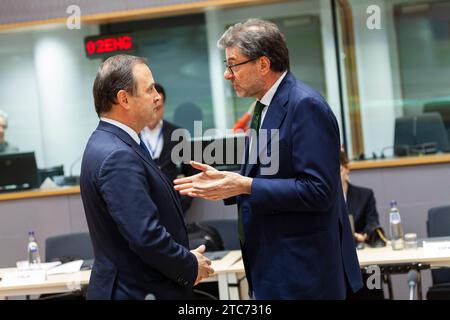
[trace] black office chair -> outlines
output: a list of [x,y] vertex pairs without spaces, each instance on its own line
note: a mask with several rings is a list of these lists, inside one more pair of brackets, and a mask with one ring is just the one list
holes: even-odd
[[237,220],[231,219],[219,219],[217,220],[210,220],[202,221],[203,224],[209,225],[215,228],[219,233],[221,237],[223,242],[224,250],[240,250],[240,246],[237,231]]
[[[450,236],[450,206],[438,207],[432,208],[428,211],[427,232],[428,237],[445,237]],[[450,299],[450,269],[438,269],[436,270],[432,270],[432,279],[433,285],[429,289],[427,293],[427,300],[445,300]]]
[[[201,221],[201,224],[210,226],[216,229],[220,235],[223,244],[224,250],[239,250],[240,248],[237,231],[237,221],[232,219],[219,219],[215,220],[209,220]],[[208,282],[204,283],[197,284],[195,291],[194,289],[195,298],[201,300],[218,300],[219,295],[218,290],[217,283],[213,282]]]
[[186,102],[179,105],[176,109],[174,113],[173,120],[174,123],[179,126],[186,129],[190,132],[192,138],[194,135],[194,121],[203,121],[203,114],[201,109],[195,104],[190,102]]
[[450,101],[437,101],[439,102],[434,102],[428,103],[424,105],[424,113],[436,112],[440,114],[444,124],[447,134],[448,139],[450,142]]
[[55,236],[47,238],[45,244],[46,254],[45,254],[47,263],[56,259],[69,260],[75,260],[79,259],[88,260],[92,260],[94,257],[93,249],[89,233],[87,232],[83,232],[81,233],[74,233]]
[[408,116],[396,118],[395,123],[394,146],[394,152],[395,156],[402,156],[433,153],[442,152],[448,152],[450,148],[449,140],[447,134],[442,118],[439,113],[432,113],[428,113],[412,116]]
[[[89,233],[85,232],[81,233],[76,233],[60,235],[47,238],[45,242],[45,258],[46,262],[56,261],[58,260],[64,263],[69,261],[81,259],[85,260],[84,266],[85,265],[91,266],[94,258],[93,249]],[[78,291],[60,294],[55,294],[41,295],[38,300],[84,300],[86,297],[86,289],[85,287]]]

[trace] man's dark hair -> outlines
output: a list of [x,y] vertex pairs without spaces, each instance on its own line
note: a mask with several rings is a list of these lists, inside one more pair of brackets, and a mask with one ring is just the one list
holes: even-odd
[[117,103],[116,97],[119,90],[124,90],[133,95],[136,93],[137,88],[137,84],[133,76],[133,67],[138,64],[147,64],[146,59],[139,57],[122,54],[113,56],[104,61],[99,68],[93,86],[93,93],[96,112],[99,116],[102,114],[111,110],[113,104]]
[[289,69],[289,53],[284,36],[279,29],[274,23],[268,21],[257,19],[250,19],[243,23],[238,23],[228,28],[219,40],[217,44],[219,48],[223,49],[236,46],[240,49],[242,53],[250,59],[256,59],[260,57],[265,56],[271,61],[271,71],[283,72]]
[[162,95],[162,101],[165,102],[166,100],[166,95],[164,87],[160,84],[159,83],[155,83],[155,88],[157,92],[161,95]]

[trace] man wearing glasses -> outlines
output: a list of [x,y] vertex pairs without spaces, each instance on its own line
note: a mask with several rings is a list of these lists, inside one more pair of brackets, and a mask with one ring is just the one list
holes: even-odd
[[[347,290],[356,291],[362,287],[361,275],[346,211],[340,179],[340,143],[338,124],[328,104],[318,92],[295,78],[289,71],[289,55],[284,36],[275,24],[257,19],[251,19],[244,23],[239,23],[229,28],[218,42],[220,48],[225,49],[226,59],[225,79],[229,80],[239,97],[253,97],[257,100],[250,127],[256,132],[246,145],[246,157],[240,173],[218,171],[204,164],[192,163],[195,168],[204,171],[196,175],[176,180],[176,188],[182,194],[213,200],[225,199],[229,204],[234,200],[238,206],[238,232],[250,291],[256,299],[345,299]],[[257,150],[270,149],[271,132],[266,139],[257,140],[268,130],[278,130],[279,148],[270,150],[273,161],[279,160],[278,170],[272,174],[264,173],[267,165],[258,155],[257,161],[251,162],[252,145],[258,145]]]
[[6,113],[0,110],[0,153],[7,153],[18,152],[19,150],[18,148],[9,144],[5,139],[6,129],[7,131],[8,125],[8,117]]

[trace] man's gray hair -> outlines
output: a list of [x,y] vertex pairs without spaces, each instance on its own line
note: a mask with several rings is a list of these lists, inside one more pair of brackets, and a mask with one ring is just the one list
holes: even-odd
[[0,110],[0,117],[4,119],[7,126],[8,120],[8,116],[4,111]]
[[228,29],[217,42],[218,47],[221,49],[232,47],[238,47],[244,55],[251,59],[256,59],[265,55],[271,61],[271,70],[281,72],[283,72],[289,69],[289,54],[284,35],[280,31],[276,24],[271,22],[259,19],[250,19],[243,23],[238,23],[228,28]]

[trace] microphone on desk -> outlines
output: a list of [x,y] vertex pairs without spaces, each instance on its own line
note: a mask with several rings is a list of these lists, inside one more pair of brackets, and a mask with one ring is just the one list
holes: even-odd
[[380,157],[381,159],[385,159],[386,157],[385,152],[388,150],[393,150],[392,152],[394,156],[395,154],[395,147],[393,146],[386,146],[382,148],[380,153]]
[[418,272],[415,270],[413,269],[408,272],[408,277],[409,295],[409,300],[414,300],[414,292],[416,288],[418,280]]
[[67,185],[75,185],[79,184],[78,177],[73,175],[73,169],[77,163],[81,160],[82,156],[79,156],[71,165],[69,171],[69,176],[65,177],[64,178],[64,184]]

